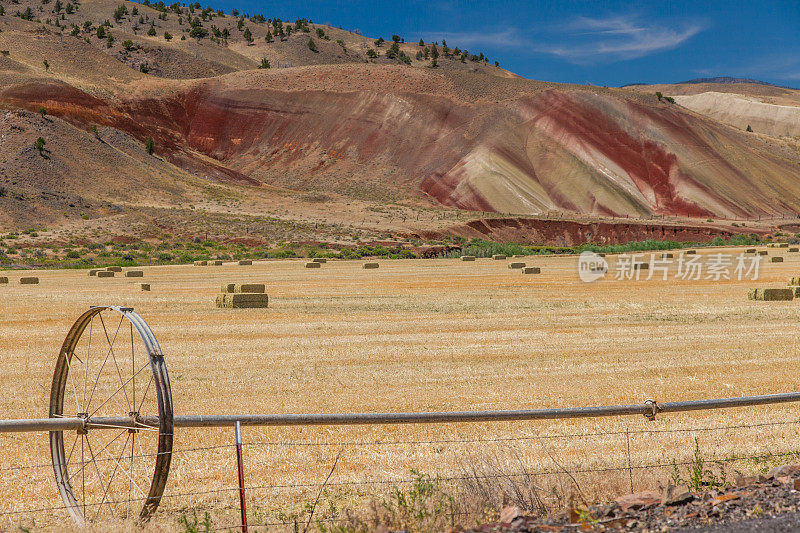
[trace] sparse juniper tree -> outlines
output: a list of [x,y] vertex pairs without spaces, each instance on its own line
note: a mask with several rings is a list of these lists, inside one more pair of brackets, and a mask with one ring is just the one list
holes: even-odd
[[374,58],[373,59],[378,57],[378,55],[374,49],[368,49],[366,53],[367,57],[372,58]]
[[424,47],[425,45],[424,40],[421,38],[419,41],[419,45],[420,47]]
[[47,114],[47,109],[43,106],[39,108],[39,112],[42,117],[45,117]]
[[426,46],[423,50],[423,54],[425,59],[427,60],[430,56],[430,49],[427,47]]
[[656,92],[655,94],[658,100],[661,101],[663,97],[662,93],[660,92]]
[[4,16],[5,14],[5,10],[3,6],[1,4],[0,7],[0,16]]
[[433,58],[431,62],[431,68],[437,68],[438,65],[437,60],[436,58]]
[[377,47],[379,47],[386,41],[381,37],[378,38],[378,39],[374,41],[374,45]]
[[107,48],[109,48],[110,49],[112,47],[115,40],[113,36],[109,33],[108,32],[107,44]]
[[416,59],[419,61],[421,61],[423,59],[423,55],[422,51],[417,51],[416,55]]
[[38,137],[34,144],[34,148],[38,150],[40,154],[44,154],[43,153],[46,143],[45,139],[42,137]]
[[319,39],[320,38],[324,38],[325,36],[325,32],[323,28],[316,28],[316,33]]
[[138,9],[135,5],[132,9],[132,13],[131,11],[132,16],[137,16],[139,14]]
[[494,61],[494,63],[495,67],[499,67],[500,66],[498,61]]
[[312,38],[309,38],[307,45],[309,49],[313,52],[317,53],[318,51],[316,44]]
[[80,28],[76,25],[73,24],[72,29],[70,33],[70,35],[77,37],[79,36],[80,32]]
[[437,47],[435,43],[434,43],[431,50],[431,56],[434,61],[439,58],[439,52]]
[[746,131],[749,132],[753,132],[753,131],[750,125],[748,124],[746,128]]
[[48,61],[44,59],[43,64],[46,70],[47,71],[49,72],[50,65]]
[[145,142],[145,148],[148,154],[149,155],[153,155],[155,147],[154,142],[152,137],[148,137]]
[[173,38],[172,34],[167,31],[164,34],[164,39],[168,41],[171,41]]
[[102,39],[106,38],[106,35],[105,26],[102,25],[97,27],[96,35],[98,39]]
[[222,36],[227,42],[227,40],[230,36],[230,32],[227,27],[222,30]]
[[68,3],[65,8],[66,14],[73,14],[74,12],[74,6],[70,3]]
[[266,58],[262,58],[260,65],[257,67],[260,69],[267,69],[271,68],[271,66],[269,60]]
[[244,27],[244,19],[242,18],[240,18],[237,23],[237,29],[242,32],[242,28]]
[[244,32],[243,37],[248,44],[252,44],[254,40],[252,36],[252,34],[249,28],[249,27],[244,30]]
[[266,35],[265,40],[266,42],[270,43],[274,41],[272,34],[269,30]]
[[400,36],[396,35],[392,35],[392,38],[393,42],[398,43],[399,43],[401,39]]
[[151,23],[151,25],[148,31],[148,35],[151,36],[156,36],[157,33],[155,27],[153,23]]

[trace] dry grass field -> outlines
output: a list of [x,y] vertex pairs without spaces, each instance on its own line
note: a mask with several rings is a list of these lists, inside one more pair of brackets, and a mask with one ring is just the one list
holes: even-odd
[[[800,302],[748,302],[748,287],[784,287],[789,277],[800,275],[800,255],[770,248],[770,255],[785,255],[784,263],[762,263],[759,281],[702,281],[613,280],[614,256],[607,279],[589,284],[579,281],[576,257],[529,257],[523,260],[542,269],[542,275],[524,275],[507,267],[507,261],[383,260],[379,270],[363,270],[359,261],[331,261],[319,269],[304,269],[302,261],[267,261],[248,266],[177,266],[145,268],[145,279],[98,279],[76,270],[37,272],[41,285],[21,286],[18,272],[8,273],[12,283],[0,286],[0,418],[46,417],[51,376],[59,348],[72,322],[91,305],[129,305],[147,320],[162,345],[170,374],[176,414],[351,412],[508,409],[603,405],[725,397],[799,390],[797,329]],[[275,523],[296,512],[301,518],[339,456],[315,517],[327,518],[348,505],[364,509],[369,498],[379,498],[412,477],[411,468],[445,479],[478,472],[495,498],[523,472],[571,470],[576,474],[533,477],[547,503],[561,506],[569,497],[590,502],[629,491],[656,488],[670,479],[672,468],[634,468],[690,460],[697,444],[705,458],[726,458],[788,453],[798,450],[797,407],[789,405],[659,416],[654,423],[638,417],[536,422],[360,427],[244,428],[246,474],[249,506],[252,522]],[[175,454],[165,497],[152,527],[174,528],[181,514],[209,510],[215,527],[237,524],[236,471],[232,429],[176,430]],[[0,528],[69,526],[64,511],[7,513],[61,505],[54,483],[46,434],[0,435]],[[215,309],[213,300],[223,282],[266,282],[270,309]],[[727,462],[727,475],[756,472],[794,456]],[[464,499],[453,521],[467,523],[476,518],[469,505],[483,505]],[[746,428],[667,432],[662,431],[753,424],[769,424]],[[629,445],[632,471],[584,472],[580,470],[627,466]],[[137,292],[136,281],[152,283],[152,292]],[[704,249],[700,255],[744,250]],[[106,520],[99,529],[113,529],[120,525]],[[465,485],[457,480],[444,482],[455,490]]]

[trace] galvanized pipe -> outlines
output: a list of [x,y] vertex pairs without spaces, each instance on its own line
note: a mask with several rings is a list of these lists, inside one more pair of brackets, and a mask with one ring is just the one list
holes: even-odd
[[[238,422],[244,426],[348,425],[439,423],[509,421],[582,418],[635,415],[652,416],[657,413],[681,412],[795,402],[800,401],[800,392],[755,396],[661,403],[649,402],[644,404],[527,410],[472,411],[401,413],[278,414],[230,415],[190,415],[174,417],[174,428],[231,427]],[[85,421],[79,418],[0,420],[0,433],[11,432],[58,431],[83,428],[92,429],[137,427],[144,428],[158,426],[158,417],[143,417],[136,421],[128,417],[96,417]]]

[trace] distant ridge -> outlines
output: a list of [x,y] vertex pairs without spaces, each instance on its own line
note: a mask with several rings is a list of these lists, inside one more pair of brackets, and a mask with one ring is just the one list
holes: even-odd
[[764,81],[746,78],[722,77],[712,77],[710,78],[698,78],[680,82],[680,84],[690,84],[713,83],[729,84],[744,83],[761,85],[798,90],[796,88],[787,86],[778,85]]
[[[747,78],[739,78],[724,76],[719,77],[697,78],[676,83],[673,85],[686,84],[700,84],[707,83],[730,84],[735,84],[739,83],[761,85],[787,89],[796,90],[800,90],[795,87],[786,86],[782,85],[778,85],[764,81]],[[637,82],[624,85],[621,87],[627,87],[649,85],[654,85],[651,83],[645,83]]]

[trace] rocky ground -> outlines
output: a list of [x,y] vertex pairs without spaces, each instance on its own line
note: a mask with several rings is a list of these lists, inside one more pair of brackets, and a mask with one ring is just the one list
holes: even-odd
[[733,487],[694,493],[686,487],[669,486],[662,492],[649,491],[621,496],[612,502],[591,506],[587,509],[570,509],[546,518],[525,516],[517,507],[506,507],[501,514],[500,522],[483,525],[471,531],[478,533],[499,532],[622,531],[646,531],[655,532],[678,531],[800,531],[800,465],[784,465],[774,469],[764,476],[738,478]]

